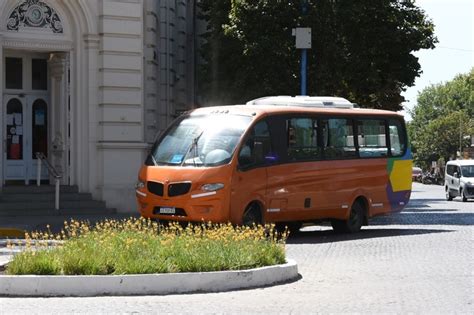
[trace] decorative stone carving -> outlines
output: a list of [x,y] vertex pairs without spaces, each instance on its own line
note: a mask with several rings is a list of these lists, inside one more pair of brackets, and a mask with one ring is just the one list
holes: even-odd
[[62,138],[63,138],[60,132],[56,132],[55,136],[52,142],[52,148],[51,150],[54,154],[59,155],[64,151],[64,144]]
[[63,29],[61,20],[55,10],[40,0],[26,0],[16,7],[10,15],[7,22],[7,29],[13,31],[18,31],[20,27],[44,28],[49,29],[54,33],[63,33]]
[[63,162],[64,144],[62,135],[60,132],[56,132],[56,134],[52,142],[52,145],[51,152],[53,156],[53,165],[60,175],[63,175],[63,171],[64,169],[63,165],[64,161]]

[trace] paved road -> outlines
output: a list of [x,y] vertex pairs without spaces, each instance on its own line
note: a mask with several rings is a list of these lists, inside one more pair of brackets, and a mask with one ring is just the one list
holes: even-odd
[[459,199],[449,202],[444,200],[443,186],[426,186],[414,183],[412,201],[402,213],[393,216],[376,218],[359,234],[352,236],[336,236],[326,227],[305,228],[302,233],[290,239],[287,248],[287,255],[298,262],[301,279],[295,282],[273,287],[220,293],[161,296],[77,298],[0,298],[0,313],[181,313],[193,314],[208,313],[220,314],[229,313],[299,314],[320,313],[454,313],[474,313],[474,269],[474,202],[462,203]]

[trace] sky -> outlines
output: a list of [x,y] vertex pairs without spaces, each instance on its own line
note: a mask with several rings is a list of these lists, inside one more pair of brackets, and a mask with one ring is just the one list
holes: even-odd
[[[426,15],[432,20],[435,26],[435,33],[439,41],[434,50],[423,50],[413,53],[418,57],[423,73],[415,81],[415,85],[409,88],[402,94],[407,101],[403,104],[406,109],[410,109],[416,104],[417,95],[426,87],[432,84],[444,83],[453,79],[457,74],[466,73],[474,66],[474,46],[473,42],[474,34],[474,22],[473,18],[474,10],[474,0],[416,0],[415,3],[424,10]],[[411,119],[407,110],[405,110],[404,115],[407,120]]]

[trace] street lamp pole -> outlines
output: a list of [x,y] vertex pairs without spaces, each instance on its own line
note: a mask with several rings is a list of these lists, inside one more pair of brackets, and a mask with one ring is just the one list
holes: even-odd
[[[301,50],[301,95],[307,95],[307,49],[305,48]],[[302,12],[302,16],[305,16],[307,12],[307,0],[302,0],[302,4],[301,8]]]
[[[297,27],[292,30],[292,35],[296,37],[296,48],[301,50],[300,68],[300,72],[301,78],[300,77],[301,86],[300,95],[307,95],[307,50],[311,48],[311,28],[305,27]],[[301,4],[302,16],[305,16],[307,13],[308,7],[307,9],[308,4],[307,0],[302,0]]]

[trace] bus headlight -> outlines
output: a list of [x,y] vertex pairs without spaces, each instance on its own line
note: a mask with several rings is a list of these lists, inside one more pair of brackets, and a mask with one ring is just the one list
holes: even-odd
[[141,189],[145,187],[145,182],[139,179],[138,179],[137,183],[135,185],[135,189]]
[[224,184],[222,183],[214,183],[210,184],[206,184],[201,187],[202,190],[205,191],[211,192],[212,191],[216,191],[221,189],[224,188]]

